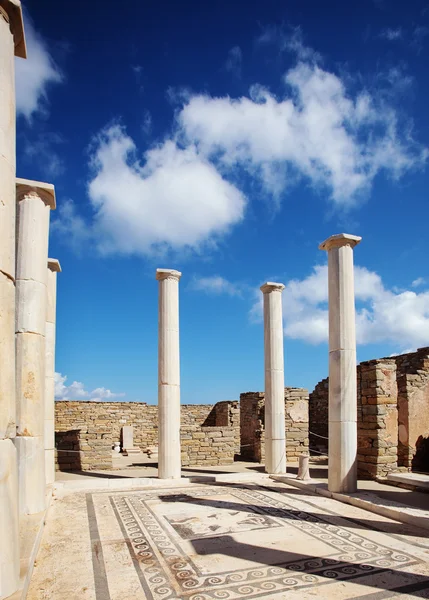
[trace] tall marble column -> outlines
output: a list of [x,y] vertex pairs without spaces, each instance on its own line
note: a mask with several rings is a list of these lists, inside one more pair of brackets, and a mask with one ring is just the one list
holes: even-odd
[[357,391],[355,313],[353,248],[361,241],[361,237],[342,233],[331,236],[318,247],[328,252],[329,308],[329,452],[328,485],[330,491],[351,493],[357,490]]
[[286,286],[279,283],[267,282],[260,288],[263,293],[264,303],[264,345],[265,367],[265,469],[267,473],[273,474],[286,473],[285,410],[284,385],[284,363],[282,309],[282,292]]
[[56,307],[57,285],[57,273],[62,271],[59,261],[55,259],[48,259],[47,274],[47,283],[46,322],[45,345],[45,429],[44,433],[45,455],[45,472],[47,485],[53,484],[55,480],[55,354],[56,332]]
[[50,210],[55,208],[55,194],[54,185],[22,179],[16,179],[17,221],[16,294],[16,377],[17,411],[17,435],[15,442],[18,453],[19,508],[21,514],[32,514],[40,512],[45,508],[46,485],[44,432],[45,426],[45,366],[46,292]]
[[158,477],[162,479],[177,479],[181,477],[180,411],[180,370],[179,347],[179,280],[182,274],[176,270],[162,269],[157,269],[156,278],[159,282],[158,362],[158,444],[159,448]]
[[0,0],[0,533],[0,598],[6,598],[18,589],[20,564],[19,553],[18,486],[17,465],[17,454],[13,442],[16,432],[15,361],[15,227],[16,129],[14,56],[25,58],[26,52],[21,6],[19,0]]

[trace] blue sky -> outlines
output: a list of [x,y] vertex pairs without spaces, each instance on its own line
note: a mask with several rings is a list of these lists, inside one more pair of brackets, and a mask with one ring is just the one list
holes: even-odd
[[63,270],[58,279],[57,334],[57,393],[59,398],[157,401],[157,266],[181,270],[180,303],[182,403],[205,403],[238,398],[241,391],[263,390],[263,333],[259,285],[268,280],[284,282],[285,385],[312,387],[328,373],[326,257],[317,244],[342,230],[364,238],[355,251],[358,355],[360,361],[429,345],[428,189],[429,121],[427,116],[429,31],[428,2],[373,0],[351,3],[306,1],[242,0],[141,2],[130,0],[120,5],[106,1],[60,3],[49,0],[27,0],[24,5],[29,60],[16,59],[17,99],[17,175],[56,185],[57,209],[51,219],[50,256],[60,260]]

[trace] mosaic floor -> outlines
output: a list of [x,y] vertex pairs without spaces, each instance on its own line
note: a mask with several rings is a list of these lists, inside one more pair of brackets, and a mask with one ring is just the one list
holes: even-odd
[[250,598],[363,598],[373,600],[397,597],[429,597],[429,534],[335,501],[281,485],[266,487],[251,485],[195,485],[167,490],[81,493],[66,496],[55,501],[51,510],[27,600],[57,599],[132,600],[204,600]]

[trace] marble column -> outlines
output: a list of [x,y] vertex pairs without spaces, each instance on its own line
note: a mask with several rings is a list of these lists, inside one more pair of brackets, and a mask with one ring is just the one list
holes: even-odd
[[181,477],[180,413],[180,370],[179,347],[179,280],[182,274],[176,270],[162,269],[157,269],[156,278],[159,282],[158,362],[158,444],[159,450],[158,477],[162,479],[177,479]]
[[55,208],[55,194],[54,185],[17,178],[16,183],[17,217],[16,276],[16,387],[17,409],[17,436],[15,440],[18,456],[19,506],[20,514],[35,514],[45,509],[46,488],[44,431],[45,426],[45,348],[48,244],[50,211]]
[[260,289],[263,293],[264,303],[264,345],[265,367],[265,469],[267,473],[273,474],[286,473],[285,410],[284,383],[283,324],[282,319],[282,292],[285,286],[279,283],[266,282]]
[[357,391],[355,313],[353,254],[353,248],[361,241],[361,237],[342,233],[330,237],[318,247],[328,252],[329,312],[329,451],[328,486],[330,491],[351,493],[357,490]]
[[45,472],[47,485],[53,484],[55,480],[55,354],[56,332],[56,307],[57,285],[57,273],[62,271],[59,261],[55,259],[48,259],[47,274],[47,285],[46,289],[47,297],[46,307],[45,358],[45,425],[44,434],[45,456]]
[[15,226],[16,128],[14,56],[26,58],[26,52],[21,5],[18,0],[0,0],[0,530],[1,534],[0,547],[0,598],[5,598],[11,595],[18,589],[20,564],[19,551],[18,484],[17,468],[17,453],[13,442],[16,432],[15,361]]

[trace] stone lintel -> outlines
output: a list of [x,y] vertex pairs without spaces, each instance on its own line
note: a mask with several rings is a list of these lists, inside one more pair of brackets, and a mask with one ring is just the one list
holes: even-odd
[[274,291],[278,291],[282,292],[285,288],[285,285],[281,283],[269,282],[267,282],[261,286],[260,289],[264,294],[269,293]]
[[2,8],[7,15],[11,32],[14,38],[15,56],[22,58],[27,58],[25,36],[21,4],[20,0],[0,0],[0,13]]
[[53,272],[62,272],[61,266],[59,261],[56,259],[54,259],[48,258],[48,262],[47,265],[49,269]]
[[353,248],[363,239],[359,236],[343,233],[330,236],[329,238],[319,245],[319,249],[328,251],[334,248],[343,247],[341,246],[349,245]]
[[18,203],[28,193],[35,192],[53,211],[56,207],[55,188],[54,185],[47,183],[19,178],[16,178],[16,198]]
[[156,270],[156,279],[159,281],[170,278],[180,280],[182,273],[176,270],[172,269],[164,269],[160,268]]

